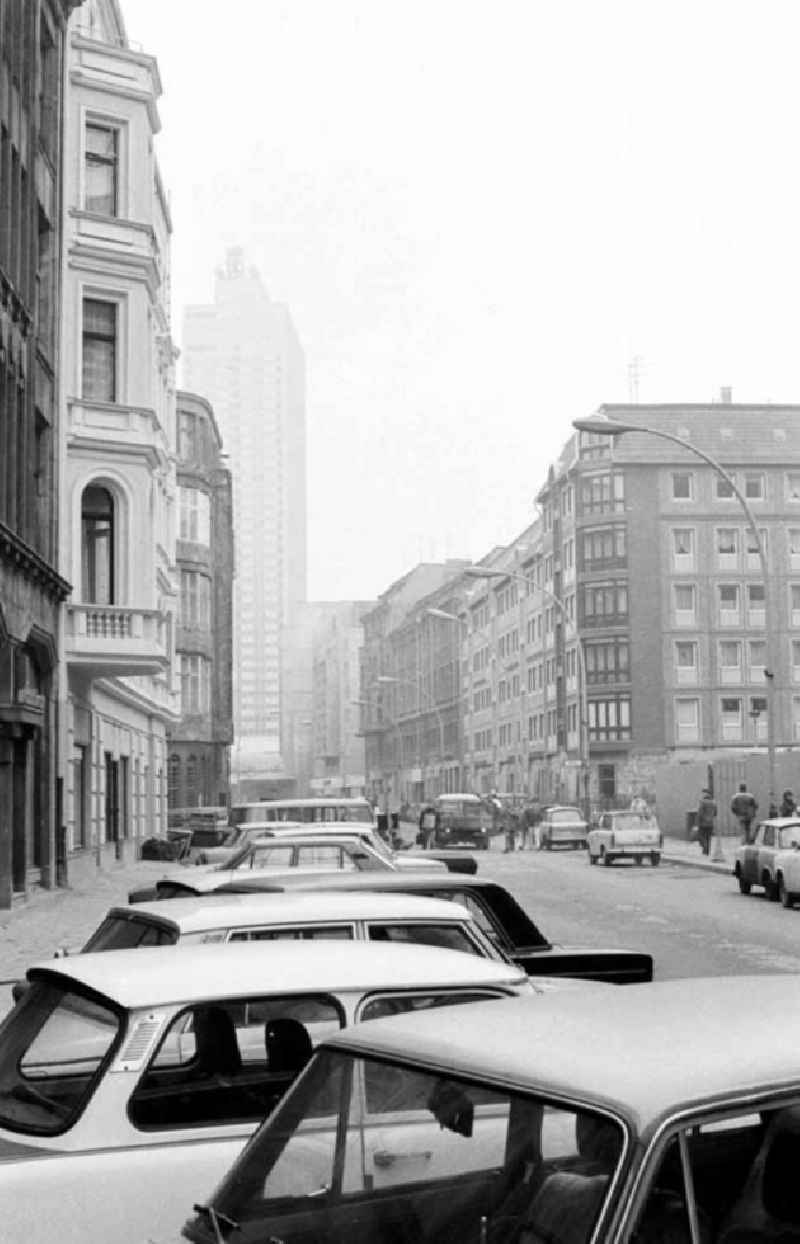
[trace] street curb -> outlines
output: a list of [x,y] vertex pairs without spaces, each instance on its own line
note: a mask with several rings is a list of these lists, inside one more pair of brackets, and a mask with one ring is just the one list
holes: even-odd
[[699,870],[733,877],[733,870],[731,865],[726,862],[722,864],[712,863],[706,863],[701,859],[687,858],[681,855],[675,855],[662,850],[662,862],[681,865]]

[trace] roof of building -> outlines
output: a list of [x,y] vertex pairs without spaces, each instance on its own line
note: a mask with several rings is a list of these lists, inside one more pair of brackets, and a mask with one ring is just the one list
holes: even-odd
[[411,895],[403,891],[392,893],[369,891],[362,893],[333,892],[313,893],[256,892],[252,894],[176,898],[167,902],[161,900],[111,908],[107,917],[151,921],[178,929],[181,934],[254,925],[314,925],[337,921],[352,921],[372,919],[389,919],[441,921],[471,920],[466,908],[448,900]]
[[528,979],[521,969],[506,963],[462,952],[417,945],[331,940],[248,942],[232,946],[217,944],[182,948],[145,948],[74,955],[68,959],[44,961],[27,970],[28,979],[45,976],[69,988],[72,982],[86,987],[120,1005],[131,1008],[274,994],[393,988],[526,985]]
[[779,975],[758,977],[695,978],[612,989],[606,1006],[597,991],[563,990],[532,1002],[525,997],[509,1002],[478,1003],[470,1008],[468,1025],[455,1010],[401,1017],[365,1026],[344,1040],[349,1048],[433,1065],[448,1072],[506,1079],[522,1087],[546,1090],[614,1107],[643,1127],[676,1107],[781,1085],[800,1085],[800,1063],[797,1052],[800,1029],[800,976]]

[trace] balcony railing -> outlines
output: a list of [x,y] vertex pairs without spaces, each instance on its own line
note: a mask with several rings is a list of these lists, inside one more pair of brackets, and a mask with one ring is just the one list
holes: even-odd
[[158,611],[112,605],[72,604],[67,608],[66,653],[68,662],[89,670],[97,676],[114,676],[156,674],[166,669],[169,663],[168,634],[165,616]]

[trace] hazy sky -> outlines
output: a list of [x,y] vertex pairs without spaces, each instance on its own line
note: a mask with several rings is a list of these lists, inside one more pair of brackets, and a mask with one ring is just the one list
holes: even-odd
[[370,598],[422,558],[480,555],[511,538],[534,518],[533,495],[577,418],[605,401],[628,401],[630,360],[641,356],[640,401],[708,401],[726,384],[737,401],[797,401],[800,287],[798,154],[800,9],[796,3],[723,1],[417,0],[122,0],[130,37],[158,57],[164,88],[159,156],[174,208],[174,321],[179,337],[184,304],[211,299],[213,269],[230,244],[244,245],[272,296],[290,306],[306,354],[308,374],[309,591],[312,598]]

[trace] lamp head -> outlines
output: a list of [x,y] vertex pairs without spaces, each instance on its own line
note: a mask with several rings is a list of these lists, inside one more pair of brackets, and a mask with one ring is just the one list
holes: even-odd
[[627,424],[614,421],[596,418],[572,420],[572,425],[576,430],[612,438],[625,433],[638,430],[635,425]]

